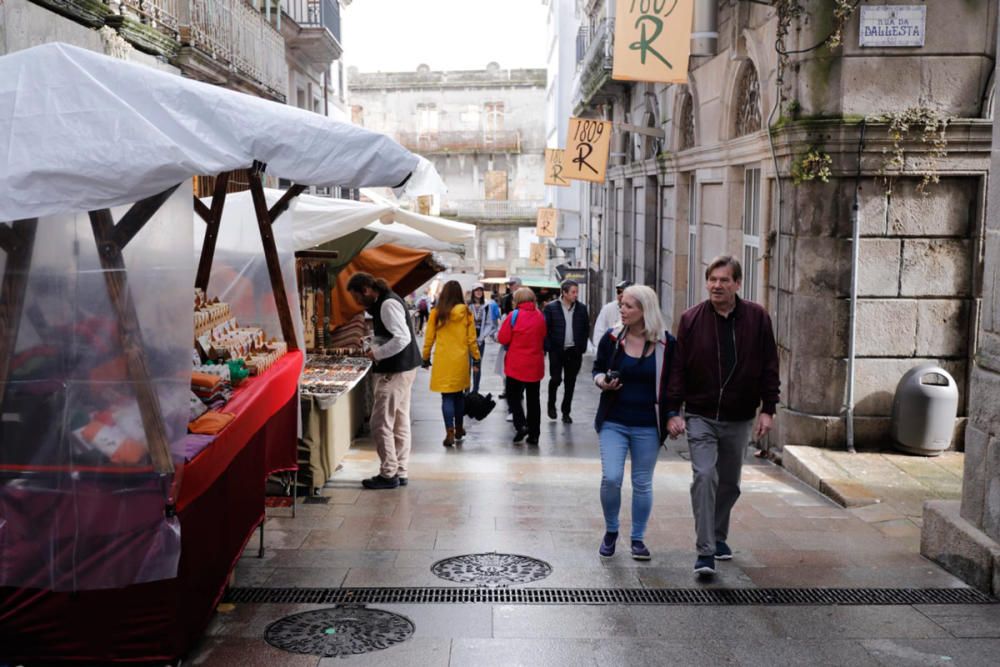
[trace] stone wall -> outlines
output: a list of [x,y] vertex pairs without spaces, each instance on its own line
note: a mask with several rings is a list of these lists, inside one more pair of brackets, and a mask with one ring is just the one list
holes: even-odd
[[[583,224],[600,243],[595,253],[604,290],[594,301],[611,298],[610,286],[623,276],[656,285],[668,321],[675,322],[684,309],[705,297],[702,272],[712,257],[726,252],[742,257],[745,169],[761,169],[759,263],[755,268],[760,287],[756,298],[772,312],[780,345],[783,407],[770,447],[791,443],[843,448],[847,437],[844,416],[850,310],[852,207],[857,182],[861,225],[855,385],[855,442],[862,447],[888,447],[892,396],[903,372],[924,361],[942,365],[959,383],[961,416],[969,400],[970,366],[981,290],[985,178],[988,168],[989,122],[982,119],[992,69],[997,9],[994,2],[961,3],[961,22],[950,14],[949,3],[928,3],[926,47],[910,49],[863,49],[858,46],[858,17],[848,23],[842,47],[792,56],[784,74],[783,103],[774,113],[774,162],[766,129],[738,136],[736,118],[740,105],[739,82],[750,66],[757,72],[760,125],[765,129],[777,96],[778,56],[774,47],[778,19],[773,8],[750,3],[720,3],[718,55],[692,58],[687,86],[632,84],[601,92],[615,101],[593,109],[618,123],[646,124],[652,99],[656,100],[654,125],[666,133],[651,152],[642,137],[618,130],[612,150],[625,156],[613,163],[604,195],[585,202]],[[861,119],[917,106],[950,118],[947,153],[934,167],[941,180],[918,192],[919,174],[933,163],[919,132],[903,140],[906,173],[892,180],[891,197],[880,174],[893,147],[885,123],[868,122],[862,146]],[[803,1],[804,16],[792,26],[787,49],[806,49],[830,33],[831,2]],[[833,159],[829,181],[792,184],[791,168],[812,147]],[[646,221],[653,216],[657,264],[650,283],[646,254],[634,241],[651,242]],[[679,115],[686,95],[692,99],[694,146],[681,144],[685,129]],[[696,244],[689,249],[689,216],[694,205]],[[657,188],[655,212],[639,188]],[[964,423],[956,426],[954,446],[961,446]],[[641,210],[634,205],[637,197],[648,204]]]

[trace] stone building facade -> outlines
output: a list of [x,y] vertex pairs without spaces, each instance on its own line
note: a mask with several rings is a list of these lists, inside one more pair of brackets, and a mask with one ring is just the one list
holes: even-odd
[[[888,444],[892,395],[903,372],[922,361],[940,364],[956,378],[960,391],[960,415],[965,415],[983,279],[982,258],[997,7],[992,2],[926,3],[926,39],[923,47],[875,48],[859,46],[859,12],[847,19],[839,47],[826,46],[835,24],[830,1],[800,0],[801,14],[786,21],[779,9],[761,3],[697,0],[688,85],[625,83],[611,80],[614,0],[578,0],[583,46],[573,89],[574,113],[615,121],[608,182],[584,188],[583,227],[592,238],[591,268],[601,275],[590,302],[609,301],[615,281],[625,278],[657,287],[670,326],[686,308],[704,299],[704,269],[714,256],[728,252],[744,260],[743,296],[766,305],[775,323],[781,357],[782,406],[769,447],[798,444],[843,448],[847,440],[846,395],[853,383],[854,441],[859,448]],[[857,197],[859,229],[856,314],[851,309],[853,207]],[[946,155],[920,130],[939,119],[948,121]],[[910,132],[893,141],[885,114],[912,120]],[[852,323],[857,333],[854,372],[849,372]],[[778,33],[786,31],[783,58],[775,48]],[[888,162],[900,150],[903,172]],[[940,181],[920,187],[925,173]],[[954,444],[963,442],[961,423]]]
[[352,0],[283,0],[279,3],[253,3],[242,0],[76,0],[6,0],[0,3],[0,55],[54,41],[62,42],[177,73],[184,76],[323,114],[346,119],[346,91],[341,60],[341,7]]
[[542,204],[545,136],[545,118],[539,111],[545,107],[546,71],[541,69],[502,69],[494,62],[485,69],[464,71],[433,71],[423,64],[415,72],[361,73],[351,68],[349,79],[352,119],[364,127],[387,134],[412,151],[430,159],[448,187],[448,195],[435,205],[438,213],[478,225],[477,242],[466,249],[465,262],[453,269],[497,277],[528,274],[547,275],[547,269],[529,266],[530,244],[539,240],[534,235],[537,210]]
[[[965,458],[961,501],[933,501],[925,504],[921,552],[973,585],[1000,597],[1000,126],[994,125],[985,232],[982,242],[983,268],[974,280],[981,297],[976,353],[970,364],[968,421],[964,443]],[[990,104],[996,105],[996,92],[994,88]],[[991,20],[996,24],[1000,19],[994,15]],[[1000,34],[996,39],[1000,50]]]

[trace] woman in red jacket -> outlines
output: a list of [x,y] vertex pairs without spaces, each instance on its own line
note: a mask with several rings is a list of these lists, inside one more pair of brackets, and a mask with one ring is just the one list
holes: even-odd
[[[543,315],[536,307],[534,292],[530,288],[522,287],[513,294],[514,311],[504,320],[497,337],[498,342],[507,347],[504,365],[507,399],[513,415],[516,432],[512,442],[519,443],[527,437],[528,444],[538,445],[540,431],[540,383],[544,376],[544,341],[546,334],[546,327]],[[522,396],[527,393],[527,419],[522,404]]]

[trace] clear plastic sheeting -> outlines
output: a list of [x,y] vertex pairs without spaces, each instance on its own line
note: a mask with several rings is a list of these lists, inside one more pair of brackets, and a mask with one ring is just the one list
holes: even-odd
[[[206,296],[229,304],[234,318],[243,326],[259,326],[268,338],[284,339],[266,259],[264,255],[260,229],[249,191],[228,194],[219,226],[215,252]],[[273,233],[286,294],[293,319],[299,349],[304,349],[304,335],[300,312],[296,274],[294,224],[298,203],[296,198],[271,226]],[[195,258],[200,255],[207,226],[199,216],[194,225],[194,244]],[[279,190],[265,189],[265,196],[269,208],[279,201],[284,192]],[[202,199],[210,207],[212,198]]]
[[[19,328],[0,410],[0,585],[64,591],[109,588],[174,577],[180,553],[179,521],[168,510],[184,458],[183,441],[188,420],[193,330],[191,277],[195,271],[190,242],[192,230],[191,189],[189,181],[175,192],[123,249],[124,271],[106,272],[102,265],[88,212],[39,219]],[[119,313],[109,292],[108,275],[125,279],[124,312],[134,311],[141,339],[140,356],[149,374],[149,383],[137,382],[135,358],[127,356]],[[142,391],[151,391],[158,403],[174,473],[156,471],[140,407]],[[112,208],[112,219],[118,222],[130,207]],[[0,252],[4,272],[11,258]]]

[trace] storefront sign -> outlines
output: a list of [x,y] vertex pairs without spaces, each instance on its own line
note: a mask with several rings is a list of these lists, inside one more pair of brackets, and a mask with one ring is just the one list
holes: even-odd
[[530,265],[533,267],[543,267],[546,265],[547,257],[547,248],[545,243],[532,243],[530,251]]
[[563,176],[564,167],[563,163],[565,150],[561,149],[545,149],[545,171],[544,184],[552,186],[571,186],[570,181]]
[[558,218],[558,210],[553,208],[540,208],[537,213],[536,234],[539,238],[546,237],[554,238],[557,232]]
[[675,83],[686,83],[691,40],[694,0],[617,0],[616,11],[612,78],[618,80]]
[[570,118],[565,154],[564,175],[569,179],[604,183],[612,133],[612,123],[608,121],[574,118]]
[[860,47],[923,47],[925,42],[926,5],[888,5],[876,6],[862,5],[860,9],[860,27],[859,31]]

